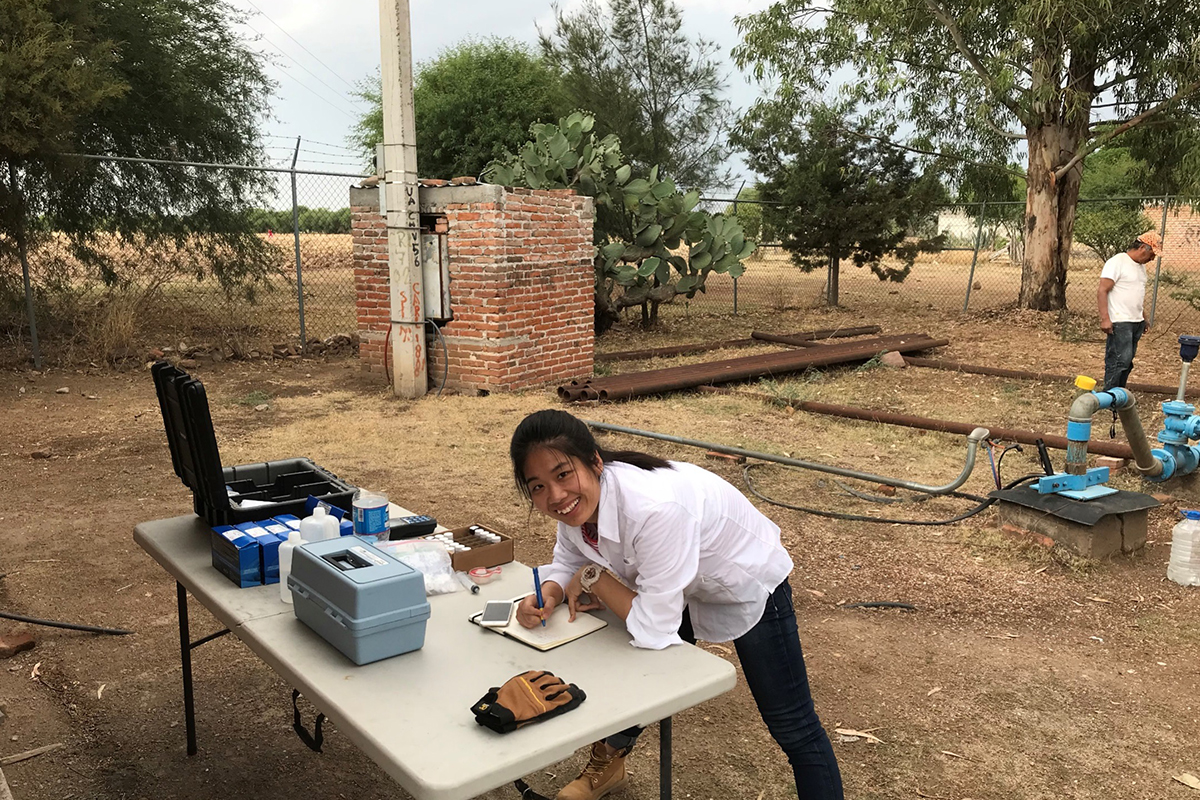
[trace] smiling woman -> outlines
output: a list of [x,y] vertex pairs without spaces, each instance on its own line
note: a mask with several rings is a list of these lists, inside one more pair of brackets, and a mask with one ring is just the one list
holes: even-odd
[[[826,800],[843,798],[841,779],[832,747],[815,711],[809,689],[788,579],[793,563],[781,544],[779,528],[729,483],[702,468],[633,451],[607,451],[598,446],[586,424],[564,411],[545,410],[527,416],[515,430],[509,449],[516,485],[538,511],[559,522],[552,563],[540,567],[542,608],[530,596],[521,601],[516,614],[519,624],[533,628],[565,601],[573,622],[578,611],[606,607],[626,622],[634,646],[656,650],[684,643],[733,641],[747,681],[766,725],[791,762],[799,797]],[[625,760],[642,729],[634,726],[593,745],[590,762],[581,775],[558,794],[558,800],[596,800],[626,783]]]

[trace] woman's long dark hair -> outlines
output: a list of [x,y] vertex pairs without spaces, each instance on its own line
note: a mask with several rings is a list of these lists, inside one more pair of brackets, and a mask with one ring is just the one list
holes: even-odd
[[567,412],[554,409],[548,409],[528,415],[515,429],[510,445],[510,452],[515,482],[518,489],[527,499],[530,495],[524,472],[524,465],[530,453],[536,448],[546,447],[576,458],[584,465],[592,465],[598,455],[603,463],[622,462],[647,470],[671,468],[670,463],[662,458],[637,451],[609,451],[599,447],[587,425]]

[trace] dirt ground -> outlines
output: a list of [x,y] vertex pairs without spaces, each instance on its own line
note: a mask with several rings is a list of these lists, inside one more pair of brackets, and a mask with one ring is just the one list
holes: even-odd
[[[1187,798],[1197,795],[1171,776],[1200,772],[1200,593],[1166,581],[1165,568],[1176,510],[1200,501],[1174,486],[1175,498],[1150,513],[1150,544],[1135,555],[1095,564],[1011,539],[995,529],[993,509],[952,526],[924,526],[832,520],[759,503],[780,526],[797,568],[793,575],[800,629],[818,712],[833,737],[849,798],[937,798],[941,800]],[[190,495],[173,473],[148,371],[0,371],[0,466],[11,489],[0,509],[0,611],[135,630],[122,638],[34,627],[38,647],[0,664],[0,758],[58,742],[61,749],[2,768],[16,800],[195,798],[400,798],[406,795],[334,729],[321,756],[308,751],[291,731],[288,687],[233,637],[223,637],[194,652],[200,754],[185,757],[174,583],[131,539],[135,522],[189,512]],[[451,526],[480,522],[516,536],[518,559],[533,564],[550,556],[553,524],[531,515],[512,487],[505,456],[508,437],[523,414],[558,403],[551,391],[397,400],[352,361],[226,362],[196,371],[208,389],[225,464],[305,454],[356,484],[385,489],[393,500]],[[947,483],[962,467],[963,437],[813,416],[745,397],[682,394],[577,409],[581,416],[932,483]],[[1097,331],[1069,330],[1044,315],[1000,311],[959,318],[913,308],[899,314],[861,306],[833,311],[793,310],[730,318],[691,314],[652,334],[619,329],[598,344],[605,351],[747,336],[752,328],[780,332],[877,322],[888,333],[923,331],[952,341],[935,355],[961,361],[1098,375],[1103,347]],[[742,387],[787,398],[815,399],[1061,434],[1072,388],[919,369],[869,367],[833,369]],[[766,732],[743,682],[735,690],[675,718],[676,798],[762,800],[795,797],[785,760]],[[949,518],[973,505],[960,499],[884,505],[857,500],[821,474],[768,467],[755,476],[759,490],[792,504],[925,521]],[[1133,379],[1174,384],[1179,369],[1173,333],[1145,339]],[[631,760],[634,782],[616,798],[657,798],[657,750],[649,734]],[[615,436],[608,442],[702,463],[743,487],[740,468],[704,459],[702,451]],[[582,753],[529,779],[552,795],[582,764]],[[1036,462],[1029,448],[1002,461],[1005,481],[1035,470]],[[219,626],[194,602],[191,633],[196,639]],[[965,489],[986,494],[993,480],[985,457]],[[904,601],[914,612],[844,608],[862,601]],[[1157,430],[1156,397],[1140,406],[1148,431]],[[845,740],[834,728],[870,731],[881,741]],[[737,663],[727,643],[706,648]],[[1119,487],[1146,488],[1134,478],[1120,476]],[[485,796],[516,799],[510,787]],[[617,362],[608,371],[649,367]],[[0,619],[0,634],[22,627]],[[705,360],[746,353],[706,353]]]

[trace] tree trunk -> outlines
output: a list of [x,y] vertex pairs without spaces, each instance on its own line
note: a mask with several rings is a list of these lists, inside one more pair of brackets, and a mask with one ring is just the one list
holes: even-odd
[[1095,75],[1097,64],[1095,51],[1085,43],[1072,49],[1069,62],[1065,61],[1061,43],[1046,40],[1035,45],[1032,66],[1033,122],[1027,123],[1028,148],[1027,197],[1019,307],[1037,310],[1062,310],[1066,305],[1067,274],[1082,172],[1082,162],[1057,179],[1055,172],[1072,160],[1087,139],[1091,106],[1096,94]]
[[27,249],[26,222],[26,211],[18,180],[16,164],[10,161],[8,165],[8,175],[11,194],[14,199],[16,216],[14,231],[22,273],[27,312],[31,338],[31,351],[35,369],[42,369],[42,361],[36,325],[35,307],[34,307]]
[[839,284],[840,258],[834,250],[830,256],[828,268],[827,287],[827,305],[831,307],[837,307],[839,304]]

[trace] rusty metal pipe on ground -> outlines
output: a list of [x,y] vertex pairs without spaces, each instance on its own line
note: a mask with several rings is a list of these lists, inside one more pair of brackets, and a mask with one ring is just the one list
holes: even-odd
[[[694,354],[713,350],[758,345],[763,341],[757,332],[752,332],[751,338],[730,340],[638,350],[595,354],[594,361],[598,363],[625,360],[636,360]],[[807,342],[811,340],[852,337],[879,333],[882,329],[877,325],[848,328],[833,328],[787,334],[788,338]]]
[[591,379],[580,386],[559,386],[558,393],[565,400],[591,399],[618,400],[640,395],[655,394],[689,388],[711,383],[721,383],[760,377],[769,377],[802,371],[812,367],[869,359],[883,351],[914,352],[946,345],[948,340],[931,339],[923,334],[907,334],[857,342],[797,350],[791,350],[644,372]]
[[[975,365],[951,361],[905,356],[906,363],[912,366],[1000,377],[1051,382],[1064,381],[1072,384],[1076,377],[1048,373]],[[1130,382],[1124,387],[1132,391],[1154,394],[1176,395],[1179,387],[1150,383]],[[1200,390],[1188,389],[1185,396],[1193,398],[1200,397]]]
[[[724,389],[717,387],[699,387],[699,391],[749,397],[774,403],[786,402],[794,408],[808,412],[845,418],[948,433],[967,434],[977,426],[971,423],[922,417],[878,410],[809,401],[787,400],[769,395]],[[1035,444],[1040,438],[1048,447],[1065,450],[1069,447],[1066,436],[992,426],[987,426],[993,438],[1025,444]],[[1098,455],[1134,460],[1134,453],[1128,444],[1090,440],[1087,446],[1088,452]]]
[[944,495],[952,493],[964,484],[974,470],[979,443],[988,438],[990,432],[984,428],[976,428],[967,435],[967,451],[964,465],[959,475],[950,483],[939,486],[927,485],[901,479],[791,458],[778,456],[724,445],[588,420],[581,420],[587,425],[597,430],[633,435],[701,448],[716,452],[791,466],[933,495]]

